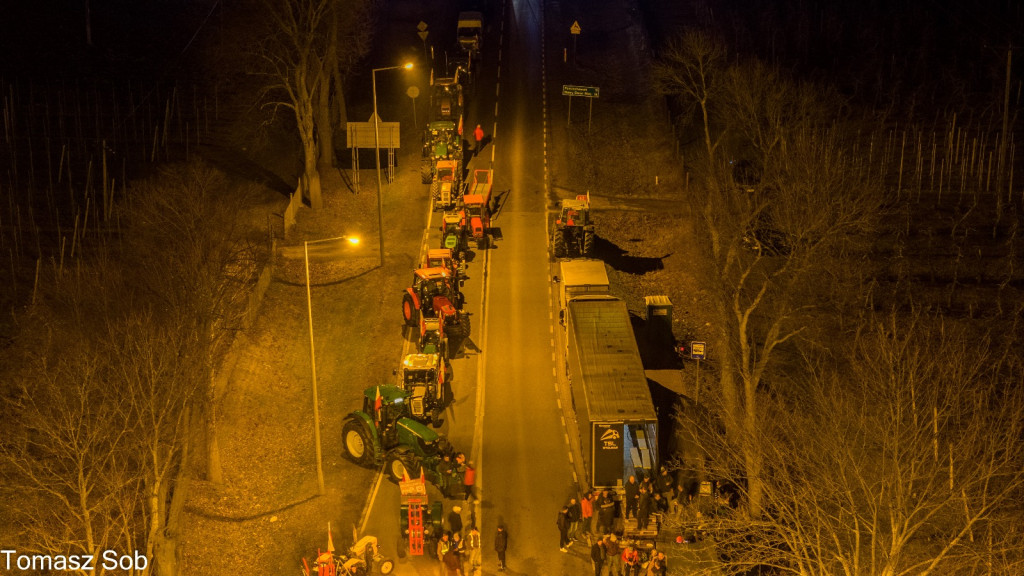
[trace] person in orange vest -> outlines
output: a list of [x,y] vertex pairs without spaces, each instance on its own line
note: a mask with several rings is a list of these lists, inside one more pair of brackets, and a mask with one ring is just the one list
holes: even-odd
[[481,125],[478,124],[474,131],[474,136],[476,144],[474,151],[474,157],[480,150],[485,136],[483,131]]
[[638,576],[639,574],[640,564],[638,551],[633,546],[627,546],[622,555],[622,560],[624,568],[623,576]]

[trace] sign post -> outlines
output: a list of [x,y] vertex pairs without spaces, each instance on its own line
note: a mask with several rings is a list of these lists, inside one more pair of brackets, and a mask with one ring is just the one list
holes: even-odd
[[590,99],[590,111],[588,117],[588,136],[590,132],[592,116],[592,104],[594,99],[599,97],[599,87],[593,87],[569,85],[563,85],[562,92],[562,96],[569,96],[568,117],[567,121],[571,126],[571,97],[576,96],[586,97]]
[[418,35],[421,39],[423,43],[424,55],[424,60],[425,64],[429,65],[430,61],[428,57],[426,42],[428,35],[428,26],[424,21],[420,21],[418,25],[417,24]]
[[574,21],[570,28],[570,32],[573,40],[573,59],[574,67],[576,64],[576,45],[577,39],[581,32],[581,28],[578,21],[574,20]]
[[690,357],[697,361],[696,368],[696,375],[695,402],[699,401],[699,396],[700,376],[699,378],[700,361],[705,358],[706,342],[694,341],[691,344],[691,352]]

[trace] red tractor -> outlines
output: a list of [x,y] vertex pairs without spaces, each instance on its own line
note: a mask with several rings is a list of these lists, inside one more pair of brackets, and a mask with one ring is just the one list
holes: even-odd
[[403,299],[403,313],[405,324],[410,327],[418,327],[420,317],[432,318],[442,316],[452,319],[452,323],[457,324],[461,321],[461,312],[464,301],[464,297],[458,287],[456,279],[446,270],[442,268],[422,268],[415,271],[412,286],[406,289]]
[[463,198],[463,208],[461,212],[461,224],[467,235],[474,243],[478,249],[487,249],[489,244],[490,219],[489,196],[474,194],[466,194]]
[[573,257],[577,256],[588,257],[592,254],[595,237],[595,228],[590,216],[590,202],[589,193],[585,195],[579,195],[574,199],[562,200],[560,213],[552,231],[552,245],[555,258]]

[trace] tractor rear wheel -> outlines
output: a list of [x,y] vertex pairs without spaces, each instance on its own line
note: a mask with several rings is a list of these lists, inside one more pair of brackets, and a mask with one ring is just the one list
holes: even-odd
[[583,241],[583,255],[588,256],[588,257],[592,254],[594,242],[594,233],[591,231],[585,231]]
[[429,159],[421,162],[421,180],[423,184],[430,184],[433,179],[432,168]]
[[343,444],[346,456],[359,465],[368,466],[372,464],[373,459],[372,448],[373,444],[370,440],[363,424],[355,419],[348,419],[343,428]]
[[552,241],[553,250],[555,258],[562,258],[566,256],[567,250],[565,236],[563,231],[556,229],[553,234]]
[[416,307],[412,297],[408,292],[403,295],[403,300],[402,304],[404,321],[406,326],[413,327],[418,326],[420,312]]

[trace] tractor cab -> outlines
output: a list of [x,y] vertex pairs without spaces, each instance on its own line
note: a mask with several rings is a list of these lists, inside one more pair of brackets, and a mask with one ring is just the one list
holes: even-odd
[[447,395],[445,386],[450,367],[447,362],[442,359],[439,353],[430,354],[418,353],[405,356],[401,368],[401,378],[402,386],[410,395],[408,400],[410,412],[413,418],[429,422],[436,426],[441,425],[441,414],[446,406]]
[[460,178],[461,174],[461,169],[457,160],[442,160],[438,159],[436,165],[436,175],[431,184],[431,194],[436,206],[445,209],[455,208],[459,199],[461,188]]
[[408,288],[403,296],[403,314],[406,325],[410,327],[418,326],[420,316],[435,317],[442,315],[452,318],[454,323],[460,323],[460,313],[463,303],[463,295],[459,290],[455,280],[448,271],[442,268],[422,268],[415,271],[412,286]]
[[458,281],[461,286],[465,279],[465,267],[463,262],[455,259],[452,248],[428,249],[423,268],[442,268],[448,271],[450,275]]
[[460,256],[465,249],[465,230],[463,226],[463,220],[460,213],[452,213],[446,212],[443,217],[441,228],[442,247],[449,250],[455,254]]
[[479,248],[486,249],[488,242],[488,230],[490,226],[490,213],[488,203],[490,199],[478,194],[466,194],[463,198],[462,225]]
[[555,224],[563,224],[570,227],[590,225],[589,218],[589,197],[581,195],[575,199],[562,201],[561,213]]
[[418,341],[418,349],[420,353],[427,354],[439,354],[444,358],[448,358],[448,343],[447,338],[444,333],[444,314],[431,318],[420,317],[420,335]]

